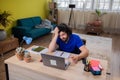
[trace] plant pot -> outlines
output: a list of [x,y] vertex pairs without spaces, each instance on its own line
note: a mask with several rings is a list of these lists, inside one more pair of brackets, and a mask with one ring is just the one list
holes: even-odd
[[24,57],[24,61],[28,63],[31,61],[31,56],[29,57]]
[[5,30],[0,29],[0,41],[5,40],[7,35]]
[[97,20],[93,22],[94,26],[98,27],[102,25],[102,21],[98,20]]
[[24,56],[24,54],[22,54],[16,53],[16,55],[19,60],[23,60]]

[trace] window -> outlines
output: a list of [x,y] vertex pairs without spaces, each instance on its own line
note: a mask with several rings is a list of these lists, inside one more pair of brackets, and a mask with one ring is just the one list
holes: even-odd
[[95,3],[94,8],[94,9],[98,8],[97,9],[105,10],[109,10],[110,6],[110,0],[95,0],[94,5]]
[[80,9],[78,8],[82,9],[85,8],[83,9],[88,9],[92,8],[92,0],[86,0],[88,1],[84,0],[74,0],[75,5],[76,3],[76,8]]
[[119,10],[120,12],[120,0],[113,0],[113,3],[112,10],[117,11]]
[[84,9],[82,8],[90,9],[92,6],[92,0],[55,0],[53,1],[57,2],[58,6],[58,8],[68,8],[69,6],[69,4],[75,4],[77,9]]
[[120,11],[120,0],[53,0],[58,3],[58,8],[68,8],[69,7],[69,3],[70,5],[71,3],[76,5],[76,9],[92,10],[98,9],[102,10],[115,11]]

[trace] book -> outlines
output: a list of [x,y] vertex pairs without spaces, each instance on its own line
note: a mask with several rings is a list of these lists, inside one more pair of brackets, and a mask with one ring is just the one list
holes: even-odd
[[43,50],[44,49],[46,48],[40,46],[36,48],[31,49],[34,51],[39,52]]

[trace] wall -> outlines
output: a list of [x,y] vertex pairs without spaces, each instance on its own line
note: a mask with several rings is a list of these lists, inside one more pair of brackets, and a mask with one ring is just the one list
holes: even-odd
[[48,2],[51,0],[0,0],[0,11],[4,11],[4,10],[8,11],[12,14],[12,18],[13,22],[10,26],[11,27],[7,27],[6,30],[8,33],[9,36],[11,32],[11,29],[14,25],[15,27],[16,21],[17,19],[29,17],[37,16],[41,16],[43,19],[47,17],[48,9]]

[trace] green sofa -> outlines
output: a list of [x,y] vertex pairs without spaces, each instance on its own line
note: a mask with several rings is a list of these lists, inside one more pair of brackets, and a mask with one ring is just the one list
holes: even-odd
[[[23,36],[25,36],[30,37],[34,39],[46,34],[52,31],[50,30],[52,29],[43,27],[41,28],[35,28],[35,26],[41,24],[42,22],[42,21],[41,17],[37,16],[35,17],[33,17],[21,19],[17,20],[17,26],[13,27],[12,30],[12,34],[16,37],[21,41]],[[56,25],[55,24],[51,24],[53,25],[53,29],[54,29]]]

